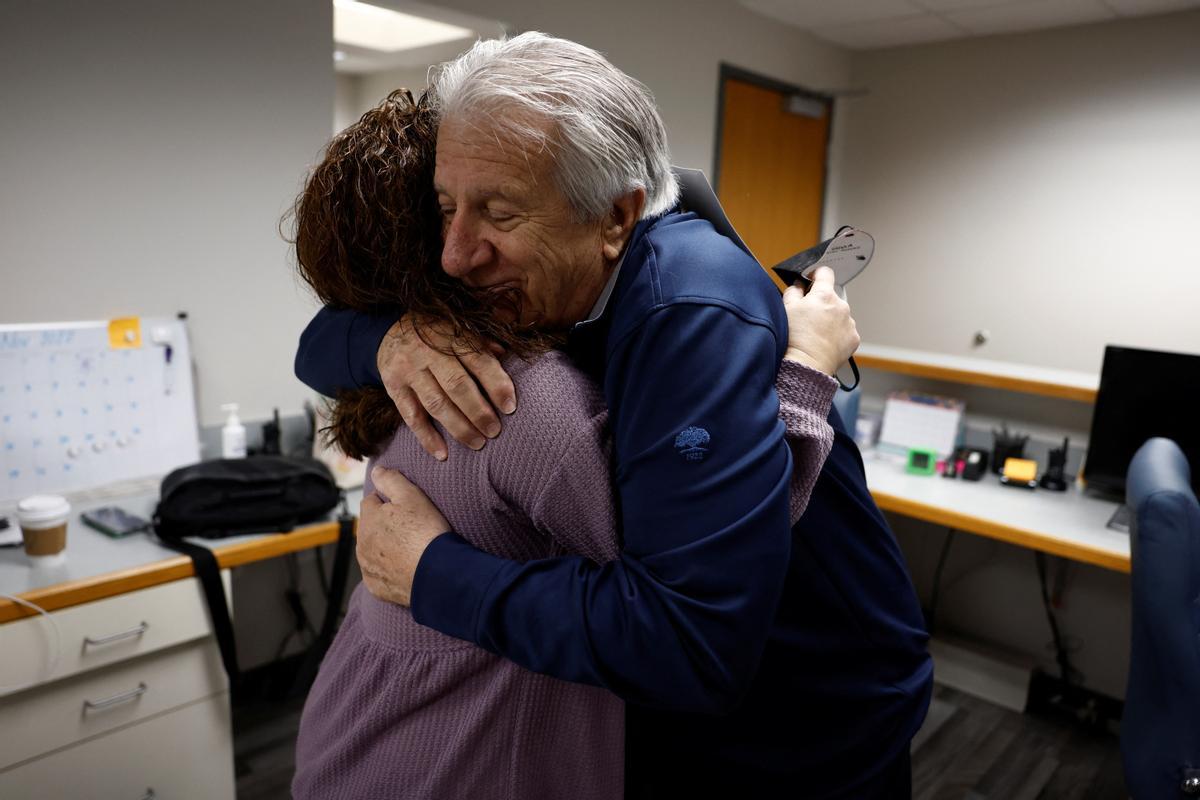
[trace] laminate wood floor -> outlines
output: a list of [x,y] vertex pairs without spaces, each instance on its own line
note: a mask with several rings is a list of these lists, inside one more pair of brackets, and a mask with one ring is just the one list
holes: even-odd
[[[1126,800],[1116,737],[1098,734],[1062,721],[1016,713],[939,685],[926,724],[913,743],[913,800]],[[234,725],[238,800],[287,800],[294,764],[294,745],[303,701],[295,700],[235,708]]]
[[303,703],[302,699],[234,707],[233,717],[236,789],[237,800],[287,800],[291,798],[290,785],[294,769],[294,751]]
[[913,800],[1127,800],[1116,737],[1106,733],[1099,733],[1062,720],[1016,713],[943,686],[937,686],[926,724],[913,742]]

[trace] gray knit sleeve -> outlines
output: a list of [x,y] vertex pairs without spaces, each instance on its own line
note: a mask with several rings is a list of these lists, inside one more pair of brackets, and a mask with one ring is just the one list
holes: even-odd
[[789,494],[789,507],[791,524],[795,524],[803,514],[822,467],[832,447],[834,435],[828,420],[829,409],[839,384],[833,378],[798,362],[785,359],[781,363],[776,382],[776,388],[780,401],[780,417],[786,425],[785,437],[793,457],[793,469]]

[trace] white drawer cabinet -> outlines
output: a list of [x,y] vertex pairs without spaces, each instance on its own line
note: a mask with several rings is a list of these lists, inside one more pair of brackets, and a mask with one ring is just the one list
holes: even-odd
[[[52,612],[61,644],[61,653],[52,675],[48,674],[55,636],[50,624],[40,615],[0,625],[0,686],[22,686],[55,680],[211,635],[208,614],[200,584],[196,579],[186,579]],[[223,575],[229,597],[229,576],[227,570]],[[0,697],[11,692],[0,688]]]
[[90,672],[0,699],[0,723],[6,731],[20,731],[20,736],[6,736],[5,746],[0,749],[0,769],[113,729],[224,691],[227,685],[216,643],[209,638]]
[[140,800],[151,797],[160,800],[232,800],[234,796],[233,756],[230,737],[230,716],[227,695],[222,694],[154,717],[0,773],[0,798],[15,800]]
[[4,746],[0,748],[0,798],[87,798],[198,797],[226,800],[233,799],[233,765],[228,686],[198,581],[189,579],[53,612],[62,651],[52,675],[46,671],[53,644],[52,626],[43,618],[27,618],[0,626],[0,674],[7,685],[23,682],[35,685],[0,693],[0,731],[4,731]]

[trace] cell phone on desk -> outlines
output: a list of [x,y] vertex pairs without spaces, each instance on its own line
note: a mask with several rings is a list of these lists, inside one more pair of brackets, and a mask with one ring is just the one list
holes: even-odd
[[84,523],[98,531],[113,538],[120,538],[133,533],[149,530],[151,526],[150,521],[114,506],[107,506],[83,512],[81,516]]
[[9,518],[0,514],[0,548],[13,547],[21,546],[23,543],[23,537],[19,527],[14,521],[10,522]]

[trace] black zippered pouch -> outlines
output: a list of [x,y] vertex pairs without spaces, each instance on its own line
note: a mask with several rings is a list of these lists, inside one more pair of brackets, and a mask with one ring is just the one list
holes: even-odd
[[[316,459],[275,456],[257,456],[244,459],[225,459],[202,462],[173,471],[164,478],[154,520],[155,531],[164,546],[190,557],[204,594],[224,666],[232,686],[238,686],[240,677],[235,640],[217,557],[208,547],[187,541],[183,537],[222,538],[243,534],[290,531],[297,525],[325,517],[341,500],[340,492],[327,466]],[[312,672],[334,636],[353,547],[354,518],[345,512],[338,518],[339,534],[332,586],[320,637],[311,650]]]
[[275,456],[257,456],[243,459],[223,459],[203,462],[175,470],[163,479],[161,497],[155,515],[155,528],[161,538],[189,536],[219,538],[252,533],[289,531],[297,525],[322,518],[338,505],[340,492],[327,466],[316,459]]

